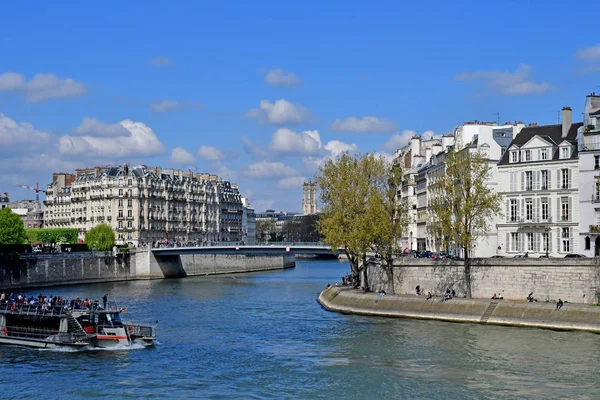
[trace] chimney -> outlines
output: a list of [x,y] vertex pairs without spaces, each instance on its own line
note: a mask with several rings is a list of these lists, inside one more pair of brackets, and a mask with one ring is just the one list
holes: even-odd
[[572,108],[567,106],[562,108],[562,138],[566,138],[571,127],[572,123]]
[[432,149],[430,148],[426,148],[425,157],[425,163],[428,163],[430,161],[432,154]]
[[442,152],[442,145],[438,143],[434,144],[433,143],[432,150],[432,155],[436,155]]
[[451,135],[442,135],[442,151],[446,152],[445,151],[449,148],[448,147],[452,145],[453,139]]
[[416,166],[415,157],[417,157],[421,156],[420,152],[421,138],[418,136],[413,136],[411,140],[411,150],[412,160],[411,167],[412,167]]

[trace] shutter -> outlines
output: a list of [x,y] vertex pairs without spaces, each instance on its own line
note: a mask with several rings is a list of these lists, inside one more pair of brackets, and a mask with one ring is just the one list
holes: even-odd
[[540,236],[541,234],[537,232],[535,232],[534,235],[534,251],[536,252],[540,252]]
[[549,196],[547,199],[547,205],[548,203],[547,210],[547,214],[548,222],[550,222],[552,221],[551,214],[551,199]]
[[521,202],[520,207],[520,216],[521,222],[524,218],[524,207],[525,209],[524,203],[524,199],[521,199],[520,204]]
[[551,189],[551,172],[550,170],[546,170],[547,172],[547,185],[548,185],[546,189],[547,190]]
[[525,189],[525,174],[523,171],[521,174],[521,191],[524,191]]
[[568,221],[572,221],[573,210],[572,205],[572,199],[570,196],[568,199],[568,213],[567,217]]
[[559,168],[557,171],[557,189],[560,189],[561,187],[561,175],[560,177],[561,172]]
[[537,222],[541,222],[541,200],[542,199],[538,198],[536,200],[536,211],[534,215],[534,217]]
[[505,249],[505,253],[509,252],[510,250],[510,233],[507,232],[506,235]]
[[557,222],[561,220],[560,208],[561,206],[560,198],[557,198],[557,218],[556,220]]
[[548,252],[550,253],[552,250],[552,245],[551,247],[552,241],[552,232],[550,232],[552,231],[548,232]]
[[558,229],[557,238],[557,252],[560,253],[561,251],[561,239],[562,233],[560,228]]
[[568,188],[571,188],[572,187],[571,183],[572,177],[572,171],[570,168],[566,171],[568,172]]
[[541,160],[541,149],[538,149],[538,153],[537,160]]
[[573,234],[574,230],[572,227],[567,229],[569,229],[569,251],[571,252],[575,252],[575,246]]
[[514,173],[511,172],[510,175],[510,191],[514,191],[514,177],[515,179]]
[[523,241],[524,235],[523,233],[517,233],[518,240],[519,244],[519,251],[522,252],[524,251],[524,245]]
[[506,200],[506,221],[509,222],[510,220],[510,200]]

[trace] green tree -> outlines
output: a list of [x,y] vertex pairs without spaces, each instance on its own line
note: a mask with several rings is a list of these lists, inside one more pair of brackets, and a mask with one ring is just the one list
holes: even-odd
[[27,239],[30,244],[41,242],[46,244],[53,243],[77,243],[78,239],[78,234],[76,229],[72,228],[26,228]]
[[474,152],[466,149],[457,152],[451,151],[446,155],[445,164],[445,171],[432,178],[430,186],[429,208],[432,232],[446,248],[451,244],[458,248],[462,248],[464,252],[464,277],[467,298],[471,298],[472,293],[471,282],[471,257],[472,249],[479,239],[486,237],[494,217],[501,212],[501,196],[486,185],[491,177],[491,171],[486,156],[481,152]]
[[[329,159],[320,168],[316,176],[316,181],[319,187],[323,209],[318,222],[319,233],[323,236],[323,241],[331,246],[332,250],[343,249],[349,261],[354,282],[358,282],[360,277],[359,263],[365,261],[367,253],[378,240],[384,240],[383,235],[378,234],[378,225],[381,221],[380,214],[383,209],[383,190],[386,173],[384,158],[373,153],[369,153],[362,155],[352,155],[344,153],[336,159]],[[362,284],[366,286],[368,281],[365,270],[363,270]]]
[[275,231],[276,229],[275,220],[270,218],[268,219],[262,219],[256,221],[256,235],[257,243],[266,243],[270,241],[276,241],[276,236]]
[[0,210],[0,245],[27,244],[27,238],[23,222],[20,216],[12,212],[10,208],[6,207]]
[[85,241],[89,248],[95,250],[102,251],[106,251],[110,250],[114,247],[115,243],[115,235],[111,227],[106,224],[99,224],[86,233],[85,237]]

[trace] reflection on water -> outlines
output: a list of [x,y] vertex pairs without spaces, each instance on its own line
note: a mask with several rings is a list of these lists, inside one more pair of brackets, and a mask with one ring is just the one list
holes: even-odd
[[105,284],[44,289],[46,294],[99,298],[105,293],[128,309],[126,316],[142,322],[159,321],[157,346],[131,351],[43,351],[2,346],[0,353],[0,368],[9,379],[2,380],[0,387],[7,396],[51,398],[69,397],[252,398],[287,398],[310,399],[335,397],[348,399],[383,398],[595,398],[600,381],[594,371],[600,360],[600,335],[401,319],[374,318],[326,313],[315,301],[318,292],[327,284],[339,279],[348,269],[347,263],[334,261],[302,261],[292,270],[250,274]]

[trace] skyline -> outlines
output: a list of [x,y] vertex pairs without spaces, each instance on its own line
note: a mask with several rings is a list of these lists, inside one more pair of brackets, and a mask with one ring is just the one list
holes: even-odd
[[[216,174],[237,184],[258,212],[270,208],[289,211],[301,210],[302,182],[312,176],[319,162],[344,150],[392,154],[416,133],[427,136],[448,133],[465,121],[517,121],[557,124],[562,106],[572,106],[574,121],[580,121],[585,95],[600,90],[600,41],[588,38],[589,25],[576,7],[552,0],[543,8],[512,2],[494,6],[462,1],[463,8],[412,4],[381,3],[366,6],[356,2],[346,2],[343,9],[332,3],[275,4],[266,2],[231,6],[190,3],[166,9],[134,1],[115,9],[94,5],[43,5],[33,14],[13,3],[3,6],[9,17],[0,29],[4,57],[0,58],[0,192],[9,192],[12,200],[35,198],[35,192],[18,188],[17,184],[46,187],[53,172],[68,172],[96,165],[125,163],[189,169]],[[599,5],[585,4],[591,16]],[[566,29],[547,21],[564,21]]]

